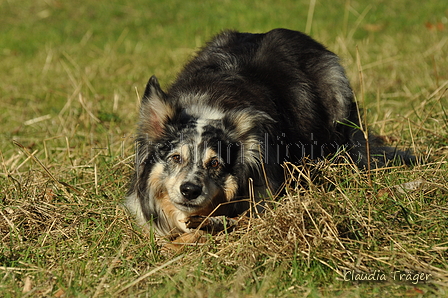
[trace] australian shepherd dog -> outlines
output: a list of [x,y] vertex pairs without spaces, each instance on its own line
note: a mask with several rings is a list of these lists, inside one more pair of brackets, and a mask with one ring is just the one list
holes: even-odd
[[414,158],[403,152],[382,145],[378,138],[370,135],[368,147],[364,132],[359,129],[359,118],[351,87],[337,56],[322,45],[303,33],[284,29],[276,29],[264,34],[255,34],[225,31],[215,37],[185,66],[169,89],[165,93],[154,76],[149,79],[141,103],[136,146],[135,170],[126,199],[126,206],[143,226],[152,227],[158,235],[165,236],[192,232],[189,219],[195,216],[213,217],[222,216],[229,218],[237,216],[249,208],[248,198],[250,193],[258,200],[262,200],[281,187],[285,177],[282,165],[285,161],[299,163],[305,158],[313,160],[326,158],[344,150],[351,161],[361,167],[380,166],[397,157],[407,164]]

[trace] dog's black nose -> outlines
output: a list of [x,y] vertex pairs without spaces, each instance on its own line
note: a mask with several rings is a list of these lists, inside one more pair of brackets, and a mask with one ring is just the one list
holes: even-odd
[[202,186],[198,185],[188,182],[186,182],[180,186],[180,190],[183,196],[188,200],[192,200],[197,198],[202,192]]

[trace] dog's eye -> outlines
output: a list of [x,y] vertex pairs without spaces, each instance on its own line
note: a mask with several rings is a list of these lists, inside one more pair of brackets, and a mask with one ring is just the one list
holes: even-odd
[[172,155],[171,157],[172,161],[179,164],[182,163],[182,159],[180,155],[176,154],[177,155]]
[[220,164],[218,160],[216,159],[214,159],[209,162],[209,166],[212,168],[217,168]]

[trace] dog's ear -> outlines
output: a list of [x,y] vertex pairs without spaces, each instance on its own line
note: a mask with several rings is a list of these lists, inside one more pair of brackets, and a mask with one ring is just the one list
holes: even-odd
[[140,107],[140,134],[144,134],[152,140],[160,137],[163,133],[167,122],[173,117],[175,110],[173,106],[168,103],[168,97],[162,90],[156,77],[152,76],[147,83]]
[[162,99],[166,99],[166,95],[161,88],[157,78],[153,75],[149,80],[146,86],[144,94],[142,98],[142,105],[148,101],[150,101],[152,97],[157,97]]

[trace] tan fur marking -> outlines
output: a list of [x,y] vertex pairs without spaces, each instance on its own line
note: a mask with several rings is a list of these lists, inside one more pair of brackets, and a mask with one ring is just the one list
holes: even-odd
[[225,196],[227,201],[228,201],[232,200],[235,196],[238,189],[238,185],[236,179],[232,176],[228,176],[228,177],[225,182],[224,189]]
[[203,166],[206,167],[209,162],[214,158],[217,157],[217,153],[213,150],[209,148],[207,148],[205,152],[203,162]]
[[160,177],[163,172],[163,165],[161,164],[156,164],[153,168],[149,176],[148,181],[150,188],[161,188],[158,186],[160,186],[162,182]]
[[181,221],[184,220],[187,216],[182,212],[175,207],[171,201],[167,193],[166,195],[166,192],[163,196],[159,197],[158,196],[159,202],[159,204],[167,220],[172,228],[178,228],[185,232],[187,231],[187,229],[185,223]]
[[148,180],[149,186],[157,191],[154,196],[154,199],[158,201],[158,204],[162,210],[164,214],[165,218],[168,222],[170,227],[173,229],[178,228],[183,231],[187,231],[184,223],[179,221],[183,219],[188,216],[186,215],[175,207],[171,201],[165,187],[161,186],[165,184],[161,178],[161,174],[163,173],[163,164],[157,164],[153,169],[150,175]]

